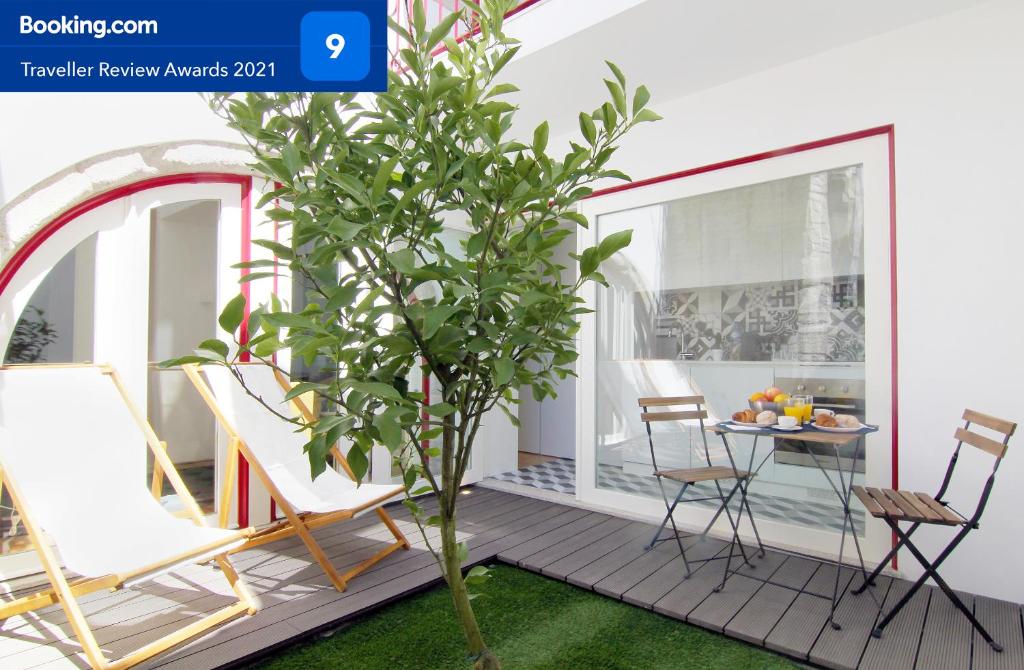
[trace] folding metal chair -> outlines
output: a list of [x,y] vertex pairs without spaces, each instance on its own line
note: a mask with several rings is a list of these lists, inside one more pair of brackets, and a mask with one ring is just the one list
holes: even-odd
[[[645,548],[650,550],[659,542],[675,539],[683,559],[687,578],[691,575],[690,563],[674,520],[674,511],[679,504],[712,500],[721,502],[715,514],[701,534],[703,538],[722,512],[726,514],[733,532],[729,555],[730,559],[734,546],[738,545],[745,564],[751,564],[738,533],[738,525],[745,508],[763,557],[764,550],[746,498],[746,484],[750,477],[748,471],[738,470],[730,451],[726,450],[730,465],[714,465],[706,436],[704,420],[708,417],[703,396],[684,396],[679,397],[642,397],[637,401],[642,410],[640,417],[646,427],[654,473],[657,479],[667,511],[666,515],[652,539]],[[658,467],[651,424],[655,422],[677,421],[698,421],[706,466],[680,469],[663,470]],[[714,482],[716,495],[694,498],[682,499],[690,487],[703,482]],[[681,484],[681,488],[671,502],[666,491],[664,480],[668,480]],[[736,493],[740,493],[740,505],[735,520],[728,506]],[[687,410],[650,412],[651,407],[668,407],[693,406]],[[729,479],[736,480],[731,489],[726,493],[720,481]],[[667,524],[672,526],[672,537],[660,537]],[[716,558],[700,559],[693,563],[704,563]]]
[[[898,539],[897,543],[876,568],[853,593],[860,594],[868,587],[901,547],[905,546],[924,568],[924,573],[882,619],[872,632],[874,637],[881,637],[883,630],[929,578],[933,580],[993,649],[1000,653],[1003,648],[993,638],[938,573],[938,569],[971,530],[977,529],[994,483],[996,473],[1005,454],[1009,440],[1018,424],[967,409],[962,416],[964,425],[956,430],[954,437],[958,442],[949,463],[942,484],[934,497],[924,493],[901,490],[869,488],[854,486],[853,491],[871,515],[884,520],[892,529]],[[949,485],[962,447],[966,443],[995,457],[995,463],[983,489],[978,505],[970,517],[964,516],[943,499]],[[909,538],[922,524],[945,525],[960,528],[951,541],[931,563]],[[1002,440],[998,441],[970,430],[972,423],[982,426],[1000,435]],[[912,526],[905,533],[899,526],[899,522],[912,522]]]

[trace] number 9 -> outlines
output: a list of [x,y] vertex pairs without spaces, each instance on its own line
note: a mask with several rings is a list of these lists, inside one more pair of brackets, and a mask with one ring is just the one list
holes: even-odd
[[344,49],[345,45],[345,40],[343,36],[336,33],[332,33],[326,37],[325,44],[328,49],[332,52],[330,56],[331,59],[336,59]]

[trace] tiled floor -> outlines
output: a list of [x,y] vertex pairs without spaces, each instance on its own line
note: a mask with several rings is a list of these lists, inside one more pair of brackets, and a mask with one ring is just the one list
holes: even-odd
[[[843,521],[841,507],[813,501],[797,500],[758,493],[754,484],[749,500],[755,518],[764,518],[814,528],[826,528],[838,531],[842,529]],[[496,476],[492,479],[550,491],[574,495],[576,489],[575,460],[556,458],[547,462],[538,463]],[[603,488],[655,498],[662,497],[657,482],[653,476],[644,476],[625,473],[618,467],[603,464],[598,466],[598,486]],[[716,494],[713,484],[696,485],[694,497],[708,497]],[[863,532],[864,514],[856,508],[853,512],[854,522],[859,532]],[[717,506],[717,501],[712,500],[692,503],[712,507]],[[677,488],[668,489],[668,494],[674,496]]]

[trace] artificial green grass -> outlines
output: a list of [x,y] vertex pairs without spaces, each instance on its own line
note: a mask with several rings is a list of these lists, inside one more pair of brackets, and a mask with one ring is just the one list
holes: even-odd
[[[507,566],[495,566],[489,582],[477,588],[481,595],[472,602],[487,642],[508,670],[564,670],[568,668],[612,670],[687,670],[714,669],[729,670],[791,668],[800,667],[781,657],[754,647],[570,585]],[[393,670],[397,669],[434,670],[471,667],[465,656],[464,638],[455,619],[446,587],[439,587],[394,604],[351,624],[328,638],[296,645],[257,666],[274,670]]]

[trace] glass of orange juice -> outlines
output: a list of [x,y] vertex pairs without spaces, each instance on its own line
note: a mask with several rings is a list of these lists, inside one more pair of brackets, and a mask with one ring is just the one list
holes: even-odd
[[804,410],[803,406],[797,406],[794,404],[789,404],[783,408],[785,415],[793,417],[796,419],[798,425],[803,422]]
[[[786,408],[787,415],[797,416],[798,422],[802,423],[810,420],[812,409],[808,396],[800,395],[794,395],[791,400],[791,407]],[[792,408],[794,410],[792,414],[788,411]]]

